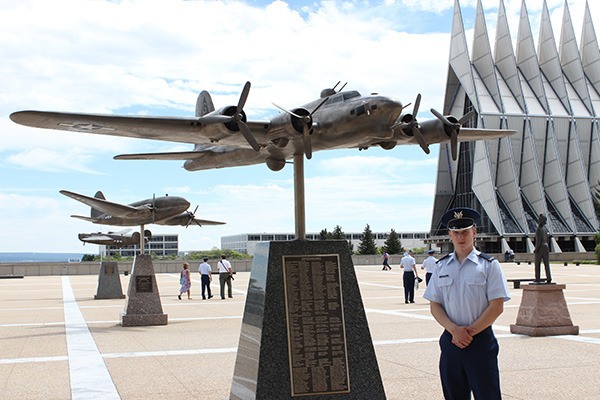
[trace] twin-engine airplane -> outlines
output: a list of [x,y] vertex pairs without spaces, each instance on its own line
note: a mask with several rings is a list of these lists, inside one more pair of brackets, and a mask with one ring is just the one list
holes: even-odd
[[[101,245],[120,247],[131,245],[136,245],[140,244],[141,234],[138,232],[129,233],[132,229],[126,229],[121,231],[104,233],[100,232],[94,233],[80,233],[78,237],[84,244],[89,243]],[[144,230],[144,242],[148,242],[151,237],[151,231],[147,230]]]
[[429,145],[437,143],[450,143],[452,158],[456,161],[459,141],[485,140],[505,137],[517,132],[508,130],[478,129],[461,127],[472,119],[473,111],[458,119],[452,116],[445,116],[435,110],[430,110],[437,118],[419,123],[416,118],[419,108],[421,96],[417,96],[412,113],[403,113],[405,106],[395,99],[375,94],[364,96],[357,91],[335,91],[336,87],[323,90],[319,99],[297,108],[286,110],[280,107],[284,112],[267,121],[248,121],[244,108],[250,89],[250,82],[246,82],[237,105],[231,105],[216,110],[208,92],[202,91],[197,100],[195,118],[128,116],[64,113],[60,112],[26,111],[15,112],[9,116],[16,123],[32,127],[195,144],[193,151],[116,155],[114,159],[137,160],[185,160],[184,168],[190,171],[258,164],[264,162],[273,171],[281,170],[293,156],[303,154],[310,160],[313,151],[350,148],[366,149],[372,146],[379,146],[387,150],[403,144],[417,144],[429,155]]
[[187,211],[190,205],[186,199],[175,196],[156,197],[125,205],[107,201],[100,190],[92,197],[64,190],[60,190],[61,194],[74,199],[91,207],[91,217],[72,215],[72,217],[81,219],[98,224],[117,226],[140,226],[148,224],[171,225],[179,225],[187,227],[193,222],[199,226],[206,225],[221,225],[225,222],[196,219],[194,214],[198,207],[193,212]]

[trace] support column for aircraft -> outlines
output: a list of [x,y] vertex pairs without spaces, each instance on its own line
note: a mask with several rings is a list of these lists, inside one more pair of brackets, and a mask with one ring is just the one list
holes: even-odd
[[142,255],[145,253],[144,248],[144,244],[145,238],[144,234],[145,228],[144,230],[145,225],[142,224],[140,227],[140,255]]
[[305,197],[304,174],[304,154],[296,154],[293,159],[294,171],[294,193],[295,215],[295,237],[299,240],[304,240],[306,236],[305,215]]

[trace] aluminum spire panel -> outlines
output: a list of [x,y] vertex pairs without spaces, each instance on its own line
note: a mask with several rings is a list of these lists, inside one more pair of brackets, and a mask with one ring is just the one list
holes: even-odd
[[450,65],[474,106],[479,112],[480,108],[478,97],[472,73],[462,16],[458,0],[455,1],[452,30],[450,48]]
[[[527,81],[528,85],[536,96],[538,101],[544,109],[545,113],[549,113],[549,106],[546,95],[536,52],[535,45],[526,7],[524,0],[522,1],[516,49],[517,64],[523,76]],[[534,112],[527,107],[527,112]]]
[[504,113],[517,113],[521,114],[526,110],[526,106],[521,86],[515,57],[503,0],[500,1],[496,35],[495,54],[495,63],[500,73],[507,85],[510,89],[519,105],[520,109],[508,109],[506,103],[504,109]]
[[477,1],[477,13],[474,31],[473,50],[473,64],[491,97],[499,110],[503,110],[503,107],[499,90],[494,63],[492,57],[489,39],[482,7],[481,0]]
[[[548,9],[546,1],[544,0],[543,5],[540,30],[539,33],[538,54],[540,67],[552,88],[556,93],[560,101],[571,115],[571,109],[557,50]],[[549,111],[555,112],[553,109]]]
[[[587,1],[586,3],[581,40],[581,55],[584,72],[590,82],[598,93],[600,93],[600,53],[599,44],[595,33],[590,11]],[[595,116],[600,116],[600,110],[596,109],[595,112]]]
[[497,201],[493,178],[488,155],[484,141],[477,141],[475,144],[475,152],[473,162],[473,170],[472,189],[492,223],[500,235],[504,235],[504,226]]
[[[593,109],[583,68],[577,44],[574,30],[567,2],[565,0],[559,50],[560,61],[562,69],[568,80],[587,109],[590,114],[593,113]],[[574,110],[574,114],[581,114],[579,110]]]

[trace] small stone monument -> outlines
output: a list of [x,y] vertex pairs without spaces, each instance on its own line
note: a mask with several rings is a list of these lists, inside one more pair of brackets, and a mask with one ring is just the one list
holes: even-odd
[[167,325],[168,319],[168,315],[163,313],[154,268],[150,256],[146,255],[136,255],[134,259],[127,296],[127,300],[124,312],[121,315],[121,326],[138,326]]
[[510,325],[510,332],[513,333],[534,336],[573,335],[578,335],[579,331],[579,327],[573,325],[564,296],[563,291],[567,285],[561,284],[530,284],[523,286],[523,294],[518,314],[516,324]]
[[348,245],[345,240],[325,241],[283,241],[257,243],[252,267],[232,385],[230,399],[290,399],[298,397],[322,400],[327,399],[385,399],[385,393]]
[[98,280],[97,294],[93,297],[96,299],[121,299],[125,298],[122,289],[117,262],[103,261],[101,263]]

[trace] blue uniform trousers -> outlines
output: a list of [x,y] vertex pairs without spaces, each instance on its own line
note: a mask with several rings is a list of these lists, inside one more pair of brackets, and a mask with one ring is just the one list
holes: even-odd
[[492,400],[501,399],[498,363],[497,359],[499,348],[497,340],[490,326],[489,327],[474,337],[470,345],[463,350],[451,343],[453,337],[448,331],[444,331],[439,341],[441,350],[440,365],[440,374],[445,400],[470,400],[472,392],[476,400]]
[[201,283],[202,289],[201,294],[202,292],[202,298],[205,299],[206,297],[205,293],[207,292],[208,294],[208,298],[212,297],[212,295],[210,285],[210,279],[209,275],[203,275],[205,274],[201,275]]
[[414,295],[415,277],[414,273],[411,269],[409,272],[405,271],[403,275],[403,284],[405,297],[405,301],[408,302],[414,302]]

